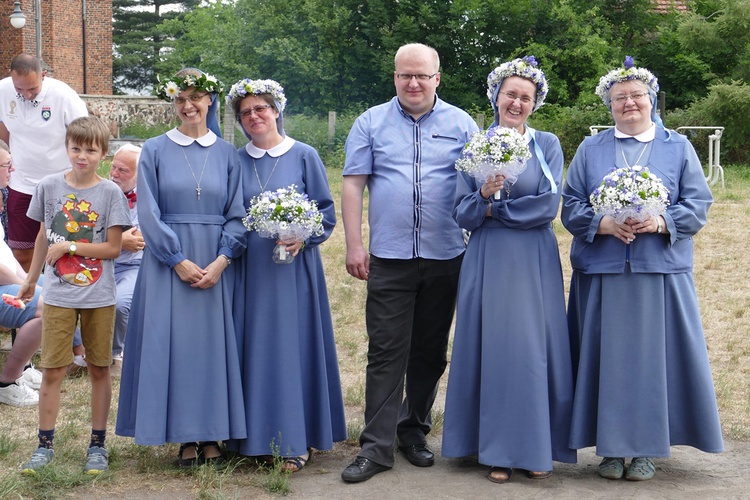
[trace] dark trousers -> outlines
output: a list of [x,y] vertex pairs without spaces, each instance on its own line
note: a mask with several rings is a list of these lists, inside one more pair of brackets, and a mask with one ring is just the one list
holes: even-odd
[[360,438],[361,450],[360,455],[384,466],[393,466],[396,437],[403,446],[424,443],[431,428],[430,412],[436,396],[439,380],[446,368],[448,339],[455,308],[459,273],[463,255],[447,261],[422,259],[400,260],[371,257],[370,261],[366,310],[366,321],[369,340],[366,389],[365,426]]

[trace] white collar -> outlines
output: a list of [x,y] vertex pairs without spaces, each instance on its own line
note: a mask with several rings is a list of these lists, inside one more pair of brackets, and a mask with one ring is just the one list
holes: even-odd
[[621,131],[615,127],[615,138],[633,138],[640,142],[645,143],[653,141],[655,137],[655,125],[652,121],[651,127],[645,131],[639,134],[635,135],[630,135],[625,133]]
[[175,128],[168,131],[166,134],[169,139],[181,146],[188,146],[194,142],[196,142],[203,147],[208,147],[212,145],[216,142],[217,138],[216,134],[210,130],[204,135],[196,139],[195,139],[184,134],[176,128]]
[[247,154],[256,159],[259,159],[267,153],[270,157],[278,157],[284,154],[290,150],[296,141],[289,136],[285,136],[283,140],[277,145],[272,148],[267,150],[256,147],[251,140],[245,147]]

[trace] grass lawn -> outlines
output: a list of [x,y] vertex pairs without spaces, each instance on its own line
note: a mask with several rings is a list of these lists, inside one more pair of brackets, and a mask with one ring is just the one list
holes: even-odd
[[[82,473],[90,425],[88,382],[85,378],[65,380],[55,440],[57,458],[51,467],[34,477],[21,477],[18,466],[28,458],[36,445],[37,407],[19,408],[0,405],[0,498],[55,498],[80,495],[96,495],[97,491],[110,498],[140,488],[158,492],[167,481],[179,480],[192,498],[222,498],[241,487],[243,495],[259,497],[284,491],[284,479],[243,461],[234,461],[227,470],[219,471],[204,467],[189,471],[178,471],[173,465],[178,446],[144,447],[134,445],[132,440],[114,436],[119,381],[115,381],[108,442],[112,470],[94,479]],[[708,225],[697,235],[694,270],[725,438],[750,440],[750,277],[745,253],[750,246],[750,167],[727,166],[726,171],[726,190],[717,185],[713,189],[716,200],[710,212]],[[362,425],[367,339],[364,320],[365,283],[350,277],[345,270],[345,246],[339,206],[339,223],[330,240],[322,246],[337,342],[340,368],[350,433],[356,437]],[[568,252],[571,238],[556,219],[555,230],[558,235],[565,281],[570,279]],[[335,200],[340,200],[341,169],[329,168],[329,179]],[[435,414],[439,426],[447,377],[443,377],[443,388],[436,403]],[[0,353],[0,364],[8,354]]]

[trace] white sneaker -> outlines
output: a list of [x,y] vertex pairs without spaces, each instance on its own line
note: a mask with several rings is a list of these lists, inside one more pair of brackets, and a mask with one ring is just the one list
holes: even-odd
[[35,405],[37,405],[39,401],[39,396],[37,392],[24,383],[22,376],[14,383],[6,387],[0,387],[0,403],[4,403],[12,406],[21,407]]
[[28,368],[24,370],[22,377],[21,377],[25,383],[33,389],[38,390],[40,389],[42,381],[42,373],[38,370],[32,365]]

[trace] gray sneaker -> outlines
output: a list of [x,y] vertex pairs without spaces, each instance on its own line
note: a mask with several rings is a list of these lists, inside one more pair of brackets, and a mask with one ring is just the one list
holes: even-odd
[[653,478],[655,473],[655,466],[652,459],[645,457],[637,457],[632,459],[625,476],[627,480],[634,481],[645,481]]
[[104,448],[94,446],[89,448],[88,447],[88,452],[86,464],[84,468],[84,473],[93,475],[102,473],[108,469],[108,451]]
[[30,459],[22,468],[21,473],[25,475],[34,475],[39,470],[48,465],[54,459],[54,450],[46,448],[37,448],[32,455]]

